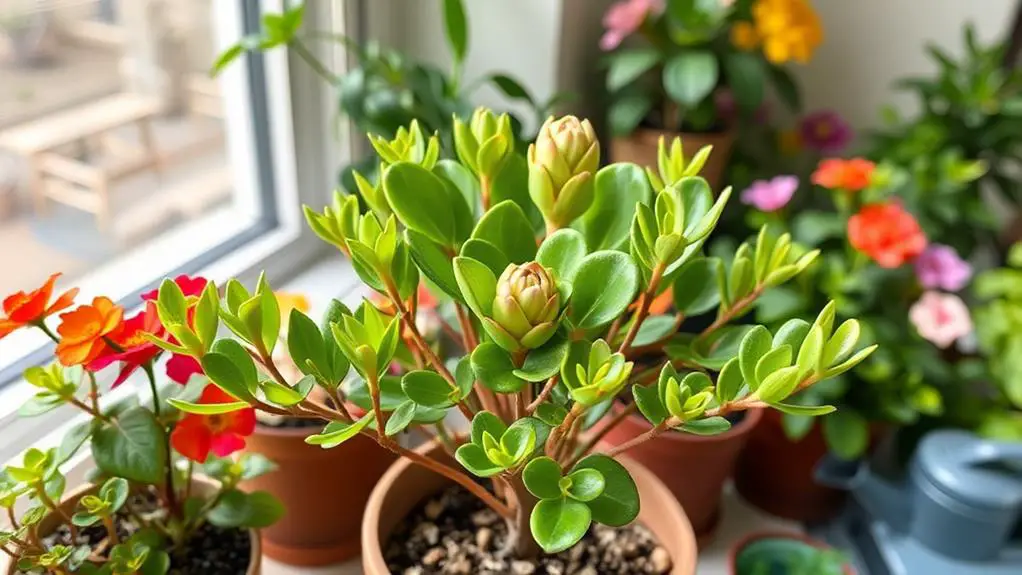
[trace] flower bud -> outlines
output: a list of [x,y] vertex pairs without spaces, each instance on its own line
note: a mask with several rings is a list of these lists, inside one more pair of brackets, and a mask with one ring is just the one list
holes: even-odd
[[539,347],[551,337],[556,329],[556,321],[560,308],[560,296],[555,282],[548,271],[539,263],[530,262],[522,265],[509,264],[498,280],[496,293],[492,308],[492,321],[489,327],[498,329],[497,343],[512,352]]
[[482,178],[492,179],[503,166],[514,151],[515,140],[509,115],[505,113],[497,116],[489,109],[481,107],[475,110],[468,124],[455,117],[454,122],[454,135],[456,151],[462,163],[478,176]]
[[599,166],[599,142],[589,120],[580,120],[574,116],[566,116],[559,119],[549,118],[540,129],[536,142],[530,146],[528,153],[530,195],[551,228],[565,227],[587,210],[592,203],[594,196],[594,179]]

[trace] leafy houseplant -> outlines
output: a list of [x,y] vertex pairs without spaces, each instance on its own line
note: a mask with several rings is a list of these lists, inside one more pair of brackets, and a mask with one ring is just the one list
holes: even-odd
[[[766,86],[769,81],[786,105],[796,112],[801,102],[796,84],[783,66],[790,61],[807,62],[822,39],[821,22],[806,0],[739,0],[733,3],[707,0],[625,0],[611,7],[603,20],[607,29],[600,47],[613,51],[608,57],[607,91],[611,94],[609,121],[615,139],[612,154],[616,160],[652,165],[657,136],[685,132],[685,142],[717,146],[717,154],[706,174],[712,185],[718,183],[733,141],[734,108],[747,119],[763,113]],[[639,45],[621,48],[622,42],[631,37],[641,38]]]
[[928,232],[963,255],[971,255],[978,249],[997,247],[1002,224],[996,207],[986,200],[980,189],[987,186],[1013,207],[1022,201],[1014,174],[1022,130],[1022,69],[1003,66],[1005,45],[1001,43],[986,46],[979,44],[971,24],[964,28],[964,56],[957,61],[934,45],[926,49],[939,69],[933,78],[907,78],[900,81],[899,86],[914,93],[919,100],[921,112],[914,118],[902,119],[892,108],[885,111],[886,127],[875,135],[866,155],[897,169],[891,185]]
[[[709,435],[728,429],[727,413],[768,406],[811,415],[830,412],[830,406],[801,407],[784,404],[789,395],[846,371],[868,356],[874,348],[857,349],[855,319],[835,327],[834,306],[826,306],[813,323],[794,321],[773,333],[763,327],[727,325],[741,310],[759,281],[777,283],[797,274],[812,258],[790,262],[787,251],[765,235],[756,248],[743,247],[730,270],[711,266],[699,252],[731,194],[725,189],[716,200],[704,178],[682,175],[653,189],[643,169],[633,164],[614,164],[595,172],[600,149],[587,122],[567,117],[548,120],[528,154],[527,204],[509,198],[484,208],[476,166],[499,163],[515,152],[507,146],[501,159],[461,146],[459,161],[425,157],[420,151],[438,146],[434,135],[421,148],[386,142],[398,157],[388,159],[377,192],[392,214],[383,220],[373,211],[359,214],[357,198],[339,196],[322,214],[306,207],[308,223],[320,237],[350,256],[355,270],[366,285],[389,300],[390,316],[366,301],[353,312],[334,302],[324,330],[297,309],[290,313],[287,347],[304,377],[295,383],[270,370],[264,378],[255,364],[271,354],[280,329],[278,304],[264,280],[253,293],[231,280],[218,310],[199,308],[195,324],[223,322],[233,337],[174,350],[197,358],[212,381],[233,398],[217,408],[225,412],[251,408],[331,421],[307,441],[330,449],[360,434],[460,485],[507,522],[506,554],[525,559],[565,550],[581,540],[593,522],[622,527],[640,513],[636,485],[615,456],[672,429]],[[628,357],[639,334],[659,340],[676,329],[647,317],[652,297],[671,284],[685,297],[711,300],[719,281],[726,295],[715,333],[692,348],[714,359],[715,367],[677,371],[670,363],[638,383]],[[425,343],[415,322],[420,281],[448,299],[457,316],[464,356],[443,358]],[[652,428],[606,453],[591,453],[599,434],[586,434],[620,393],[631,393]],[[393,437],[412,425],[430,430],[463,469],[403,448]],[[179,306],[180,293],[174,282],[163,282],[157,304],[162,316]],[[419,367],[396,378],[386,373],[399,349],[411,354]],[[472,422],[467,435],[449,433],[443,421],[450,411]],[[317,385],[335,399],[331,408],[308,396]],[[194,341],[192,330],[175,321],[180,341]],[[346,411],[347,400],[367,410],[360,418]],[[527,214],[535,212],[547,223],[537,229]],[[379,533],[383,526],[366,526],[365,533]],[[490,479],[492,492],[476,478]],[[341,385],[351,368],[356,376]]]
[[992,404],[987,404],[982,412],[982,420],[978,423],[980,433],[995,438],[1022,441],[1022,378],[1016,366],[1022,344],[1019,334],[1019,322],[1022,317],[1022,282],[1022,244],[1015,244],[1008,253],[1008,267],[986,271],[978,275],[973,285],[973,294],[982,302],[973,309],[975,317],[980,351],[987,364],[985,372],[997,385]]
[[822,543],[794,533],[764,533],[749,535],[732,548],[730,560],[732,575],[850,575],[854,572],[847,560],[840,552]]
[[[494,73],[467,82],[463,72],[469,48],[468,21],[462,0],[442,0],[445,38],[452,60],[452,69],[449,74],[431,64],[414,60],[401,52],[370,41],[362,45],[347,36],[313,30],[302,34],[305,4],[298,3],[281,14],[264,15],[262,32],[244,39],[221,54],[212,70],[216,74],[247,50],[264,50],[286,45],[299,56],[322,78],[336,88],[339,110],[352,121],[356,133],[372,133],[389,140],[397,137],[399,130],[415,121],[428,133],[438,133],[441,149],[453,155],[454,135],[450,118],[456,116],[466,118],[471,114],[473,94],[483,85],[491,85],[508,98],[524,105],[534,114],[538,125],[566,95],[557,93],[545,102],[540,102],[518,80],[504,73]],[[330,70],[313,53],[309,43],[319,40],[341,41],[356,59],[357,65],[341,76]],[[342,184],[350,191],[358,190],[354,169],[373,181],[376,177],[377,158],[367,158],[346,169],[342,175]],[[524,131],[523,124],[516,116],[509,114],[510,127],[519,146],[531,139]]]
[[[13,294],[4,300],[0,338],[20,328],[37,327],[56,342],[56,363],[26,370],[24,379],[39,390],[19,411],[24,416],[35,416],[69,404],[88,415],[88,420],[74,426],[56,449],[28,449],[20,463],[8,465],[0,475],[0,501],[11,523],[0,534],[0,545],[10,560],[7,572],[42,573],[130,574],[201,573],[211,565],[228,572],[259,572],[258,537],[247,531],[271,524],[283,512],[278,502],[264,492],[244,493],[237,484],[271,470],[274,465],[264,458],[250,455],[235,461],[224,458],[245,446],[244,437],[252,432],[255,413],[251,408],[226,412],[217,408],[228,396],[216,386],[202,382],[159,389],[153,369],[165,346],[173,355],[166,366],[171,380],[185,380],[197,370],[193,360],[181,352],[211,343],[216,331],[215,310],[219,298],[214,285],[200,278],[181,277],[172,282],[181,298],[171,303],[156,304],[156,292],[147,295],[144,310],[125,320],[123,309],[102,296],[61,315],[55,333],[45,324],[49,316],[72,306],[78,289],[69,290],[51,302],[56,274],[34,292]],[[116,388],[139,370],[146,373],[153,405],[145,406],[132,396],[111,404],[105,401],[95,374],[116,363],[121,369],[111,388]],[[88,442],[96,465],[95,484],[65,494],[66,480],[59,468]],[[210,552],[209,540],[220,540],[220,552]],[[27,509],[19,515],[14,507],[27,501]],[[192,413],[181,413],[176,406],[187,405]]]

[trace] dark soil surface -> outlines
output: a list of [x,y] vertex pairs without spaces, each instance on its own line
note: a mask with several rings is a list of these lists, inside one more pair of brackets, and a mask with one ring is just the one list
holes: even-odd
[[439,574],[462,575],[612,575],[664,574],[670,572],[671,562],[668,553],[645,527],[635,524],[621,528],[613,528],[595,524],[581,542],[571,549],[556,555],[543,555],[538,560],[520,561],[501,553],[507,540],[507,528],[504,522],[478,499],[460,487],[451,487],[417,507],[393,535],[386,551],[386,559],[392,573],[400,575],[430,575]]
[[[251,542],[247,531],[239,529],[222,529],[206,523],[185,543],[184,547],[171,553],[171,564],[168,575],[244,575],[248,569],[251,550]],[[74,544],[87,545],[97,550],[102,547],[104,557],[108,548],[107,533],[100,523],[80,530]],[[133,495],[125,506],[131,508],[138,516],[149,517],[157,510],[156,500],[152,497]],[[125,540],[139,529],[139,522],[126,513],[117,514],[116,526],[121,540]],[[61,525],[57,531],[42,540],[44,545],[50,546],[58,544],[70,545],[72,541],[70,532],[66,525]],[[17,571],[15,575],[24,575]]]

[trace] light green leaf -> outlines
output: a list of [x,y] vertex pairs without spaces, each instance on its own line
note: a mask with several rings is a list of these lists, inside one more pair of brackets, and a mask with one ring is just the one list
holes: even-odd
[[582,469],[595,469],[601,473],[605,481],[605,487],[599,497],[587,504],[592,513],[592,519],[605,525],[612,526],[625,526],[638,516],[639,508],[639,500],[638,491],[633,479],[623,465],[608,456],[600,454],[594,454],[584,458],[573,468],[572,472]]
[[535,540],[546,553],[557,553],[565,550],[576,544],[585,534],[588,530],[592,520],[592,515],[589,507],[584,503],[565,498],[559,499],[548,499],[540,501],[533,510],[530,517],[530,528]]
[[208,520],[214,525],[223,528],[260,528],[270,526],[283,516],[285,510],[283,505],[272,495],[264,491],[258,491],[251,493],[246,493],[236,489],[230,489],[220,497],[217,504],[207,515]]
[[474,373],[481,383],[490,389],[499,393],[513,393],[518,391],[527,383],[515,374],[516,369],[508,352],[495,343],[489,342],[483,342],[472,352],[471,362]]
[[835,407],[830,405],[815,406],[803,405],[797,405],[781,403],[776,403],[771,406],[786,414],[798,416],[819,416],[829,414],[837,410]]
[[490,477],[503,471],[503,467],[492,462],[487,456],[484,450],[481,446],[474,443],[467,443],[460,446],[455,453],[455,459],[466,469],[478,477]]
[[385,435],[392,436],[404,430],[412,421],[416,412],[416,403],[410,400],[404,403],[391,413],[385,425]]
[[598,251],[584,258],[576,275],[568,314],[575,326],[584,329],[591,329],[608,324],[623,313],[631,302],[639,286],[639,272],[631,257],[619,251]]
[[576,273],[587,253],[586,241],[581,232],[568,228],[556,231],[545,238],[536,255],[536,261],[548,269],[553,270],[560,281],[572,283]]
[[793,366],[776,370],[764,379],[756,391],[756,395],[764,402],[772,404],[779,402],[790,396],[795,389],[799,382],[798,377],[798,366]]
[[435,372],[423,370],[417,370],[406,373],[402,378],[401,382],[402,388],[409,399],[418,404],[430,407],[442,408],[452,406],[459,398],[453,397],[456,393],[442,376]]
[[678,311],[689,317],[705,313],[717,307],[720,303],[720,295],[713,280],[716,276],[719,268],[722,264],[718,258],[696,258],[687,262],[681,267],[673,284],[674,303]]
[[868,422],[859,414],[853,410],[843,409],[825,416],[822,421],[824,438],[831,450],[839,457],[850,460],[858,458],[866,451],[869,441],[869,435]]
[[738,348],[738,356],[741,373],[745,381],[754,392],[758,386],[759,381],[756,367],[762,357],[770,352],[772,345],[770,332],[765,327],[757,325],[745,334]]
[[536,257],[537,249],[532,228],[522,209],[514,201],[506,200],[489,209],[480,220],[472,233],[472,238],[482,239],[496,246],[511,262],[520,264],[531,261]]
[[524,469],[522,477],[526,487],[531,493],[539,499],[557,499],[563,496],[559,487],[559,482],[562,476],[560,465],[551,458],[544,456],[533,459]]
[[719,68],[717,60],[713,53],[707,50],[689,50],[673,56],[666,62],[663,72],[663,81],[664,89],[673,100],[685,106],[694,106],[710,94],[717,83],[719,72]]
[[327,425],[321,433],[308,436],[305,440],[306,443],[313,445],[318,445],[325,449],[333,448],[353,437],[366,428],[373,419],[374,415],[371,412],[366,414],[360,419],[355,422],[350,424],[345,422],[332,422]]
[[160,485],[164,480],[164,469],[168,455],[164,427],[157,422],[152,412],[142,407],[133,407],[120,414],[112,423],[105,424],[94,432],[91,444],[92,454],[97,466],[107,475],[124,478],[135,482],[152,485]]
[[174,398],[168,398],[167,401],[170,405],[183,412],[188,413],[204,415],[212,415],[228,413],[248,408],[249,404],[245,402],[239,401],[224,403],[197,403],[181,400]]
[[542,382],[557,374],[569,350],[569,340],[556,336],[539,348],[530,351],[522,367],[513,371],[514,376],[530,382]]
[[630,84],[654,67],[660,60],[660,52],[652,48],[639,48],[641,49],[623,50],[612,55],[606,81],[606,85],[609,92],[614,92]]
[[468,31],[466,14],[461,0],[444,0],[443,4],[444,10],[444,21],[446,38],[456,66],[460,66],[467,54],[468,44]]
[[606,484],[602,474],[597,469],[578,469],[567,476],[570,481],[570,485],[567,489],[567,495],[573,499],[583,502],[589,502],[594,500],[601,495],[605,488]]
[[594,199],[592,204],[579,220],[588,248],[593,251],[611,249],[620,249],[628,239],[630,227],[635,213],[637,203],[648,205],[651,201],[652,191],[644,170],[636,164],[619,162],[604,167],[597,172],[594,185]]
[[459,256],[454,259],[454,273],[460,291],[463,295],[465,301],[476,315],[480,317],[489,317],[496,292],[496,276],[486,265],[470,258]]

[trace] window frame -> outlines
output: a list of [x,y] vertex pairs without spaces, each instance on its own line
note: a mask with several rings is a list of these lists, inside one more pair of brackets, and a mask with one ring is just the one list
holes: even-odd
[[[319,207],[329,201],[339,167],[350,160],[352,143],[336,136],[334,114],[332,88],[315,76],[285,49],[247,54],[222,73],[221,89],[231,134],[226,140],[236,189],[260,192],[241,194],[250,204],[229,207],[216,230],[228,236],[214,247],[157,271],[145,286],[117,291],[117,271],[83,279],[78,302],[87,301],[94,295],[111,294],[131,313],[140,307],[140,294],[155,288],[163,277],[184,273],[197,274],[221,282],[232,277],[251,283],[262,270],[278,285],[329,252],[305,224],[301,204]],[[17,410],[36,390],[20,378],[24,368],[52,361],[53,344],[40,340],[0,373],[0,438],[0,462],[6,461],[34,444],[56,444],[64,430],[82,419],[76,411],[66,406],[34,418],[18,418]],[[257,31],[263,13],[283,11],[286,0],[219,0],[211,2],[218,50],[228,47],[244,34]],[[326,22],[343,30],[353,14],[340,0],[307,5],[306,21]],[[128,269],[159,257],[144,247],[111,264]],[[336,69],[346,69],[343,53],[328,45],[316,48],[317,55]],[[232,229],[229,215],[239,208],[261,214],[254,225]],[[115,401],[139,390],[146,400],[145,384],[130,383],[108,395],[107,401]],[[195,236],[199,231],[184,223],[179,236]]]

